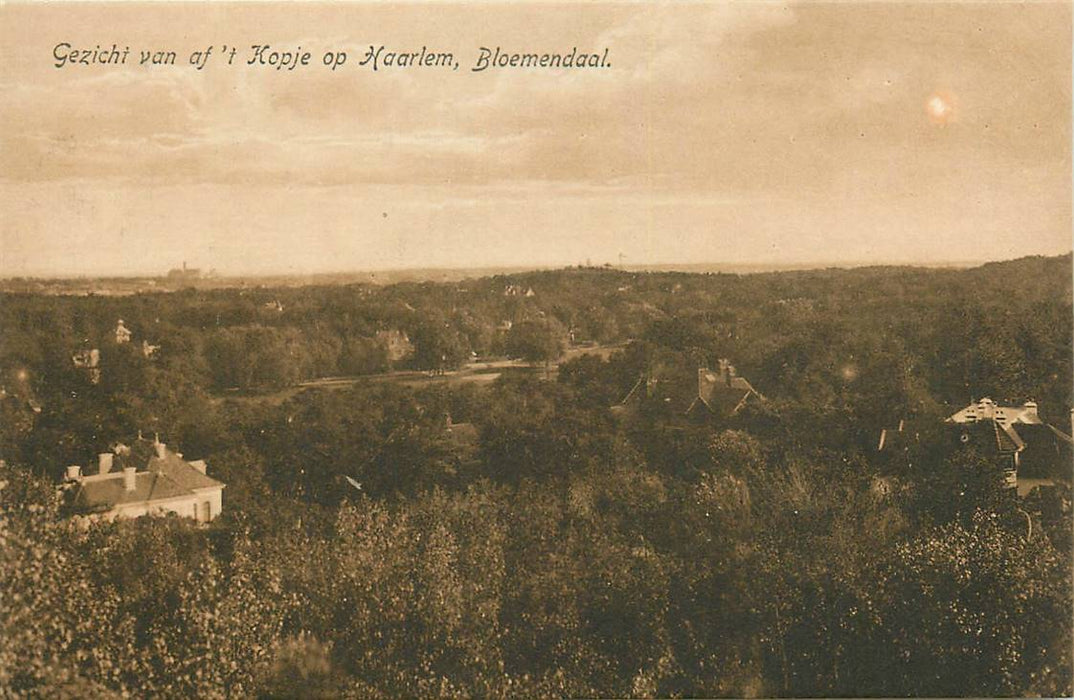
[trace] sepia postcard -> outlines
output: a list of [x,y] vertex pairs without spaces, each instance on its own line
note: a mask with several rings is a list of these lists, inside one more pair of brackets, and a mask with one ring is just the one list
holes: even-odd
[[1072,265],[1072,4],[1068,2],[570,2],[90,2],[0,2],[0,698],[380,698],[1071,697],[1074,691],[1074,272]]

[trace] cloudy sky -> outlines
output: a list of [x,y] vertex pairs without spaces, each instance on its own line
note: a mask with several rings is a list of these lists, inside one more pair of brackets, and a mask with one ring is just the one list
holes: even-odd
[[[181,262],[226,273],[290,272],[617,262],[755,264],[974,261],[1066,252],[1071,248],[1071,10],[1069,4],[791,3],[659,4],[237,4],[2,4],[0,20],[0,275],[160,273]],[[470,71],[482,45],[518,52],[609,52],[608,69]],[[370,69],[357,64],[369,44],[402,51],[443,50],[458,57],[460,69]],[[54,49],[61,41],[76,49],[131,47],[127,65],[55,66]],[[244,65],[252,44],[311,51],[312,64],[291,72]],[[138,66],[141,49],[176,51],[176,66]],[[348,63],[333,72],[319,64],[327,49],[347,51]],[[215,52],[200,72],[189,65],[190,53],[212,45]],[[232,66],[219,55],[223,45],[240,47]]]

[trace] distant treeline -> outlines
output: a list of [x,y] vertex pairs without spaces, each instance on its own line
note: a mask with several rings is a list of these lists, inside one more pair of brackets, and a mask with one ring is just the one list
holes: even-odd
[[[473,356],[524,354],[547,360],[567,341],[609,343],[638,340],[689,356],[696,367],[727,356],[767,397],[850,411],[870,431],[881,423],[989,396],[999,401],[1036,400],[1053,420],[1063,422],[1071,401],[1071,257],[1029,258],[967,270],[876,268],[773,273],[743,276],[723,274],[633,273],[599,269],[562,270],[448,283],[196,291],[116,297],[49,297],[5,294],[0,300],[0,369],[7,394],[31,395],[50,412],[89,412],[77,402],[96,394],[123,402],[142,392],[174,393],[173,406],[200,392],[283,387],[318,377],[375,373],[391,368],[451,369]],[[89,347],[100,348],[101,386],[92,388],[72,363],[72,354]],[[383,331],[405,332],[411,344],[405,358],[392,358]],[[116,346],[114,328],[121,317],[134,336],[130,346]],[[153,362],[138,360],[142,340],[161,346]]]

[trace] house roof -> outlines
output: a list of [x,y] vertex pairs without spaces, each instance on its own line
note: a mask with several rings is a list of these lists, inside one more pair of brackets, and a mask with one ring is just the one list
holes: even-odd
[[945,422],[959,425],[962,431],[987,430],[993,434],[997,449],[1002,452],[1024,451],[1028,444],[1072,444],[1072,438],[1041,419],[1037,411],[1037,403],[1028,402],[1020,406],[1000,406],[988,398],[982,398],[958,411],[947,418]]
[[722,377],[715,372],[708,370],[700,370],[699,374],[697,398],[687,410],[696,408],[699,402],[713,412],[725,415],[732,415],[739,410],[751,394],[758,393],[745,378],[737,376]]
[[147,470],[151,473],[158,473],[175,482],[184,489],[193,490],[223,486],[222,483],[202,473],[189,463],[178,457],[175,453],[167,451],[164,458],[152,457],[147,464]]
[[[151,441],[139,439],[126,451],[119,452],[115,457],[112,472],[82,477],[74,492],[71,503],[75,510],[95,512],[109,510],[117,506],[132,503],[148,503],[192,495],[198,490],[212,488],[223,488],[225,484],[208,476],[173,452],[164,448],[164,456],[159,458]],[[125,485],[124,468],[136,468],[134,489],[128,491]]]
[[1025,447],[1020,453],[1019,476],[1057,478],[1069,480],[1074,459],[1071,437],[1050,425],[1042,424],[1040,425],[1017,425],[1017,432],[1024,441]]
[[664,404],[676,413],[688,413],[701,409],[720,415],[734,415],[746,402],[750,396],[761,396],[744,377],[701,368],[695,375],[683,371],[679,368],[660,368],[652,374],[658,376],[642,377],[619,403],[620,408],[633,401],[639,401],[648,396]]
[[992,425],[996,436],[997,446],[1001,452],[1007,452],[1020,450],[1025,448],[1025,443],[1016,431],[1013,425],[996,421],[992,421]]
[[[1001,453],[1012,453],[1017,452],[1025,448],[1025,442],[1022,436],[1015,430],[1015,426],[1005,425],[993,420],[981,420],[974,422],[950,426],[950,430],[960,436],[960,441],[965,443],[972,438],[975,445],[987,447]],[[1018,426],[1019,430],[1025,426]]]
[[155,501],[190,495],[191,490],[181,486],[165,475],[157,472],[143,472],[135,474],[135,489],[126,491],[123,472],[119,471],[97,476],[85,477],[77,489],[73,499],[73,506],[79,510],[106,510],[119,505]]
[[1062,474],[1069,474],[1074,454],[1071,437],[1051,425],[1041,422],[1011,424],[990,419],[985,419],[967,423],[950,425],[951,429],[960,435],[960,441],[967,442],[973,437],[977,440],[976,444],[988,447],[1000,455],[1014,456],[1019,469],[1019,480],[1023,476],[1052,476]]
[[971,423],[979,421],[990,420],[1012,424],[1038,425],[1043,423],[1037,412],[1037,407],[1036,403],[1028,402],[1021,406],[1000,406],[988,398],[983,398],[967,406],[948,417],[946,422],[963,423]]
[[1045,425],[1052,434],[1060,441],[1065,443],[1069,445],[1074,445],[1074,437],[1068,435],[1050,425]]
[[[1067,434],[1042,420],[1036,412],[1036,406],[1031,403],[1026,406],[997,411],[1006,407],[985,406],[986,411],[969,411],[973,405],[949,417],[945,422],[949,437],[954,442],[968,444],[984,451],[984,454],[1011,461],[1003,463],[1016,468],[1020,492],[1023,478],[1069,481],[1074,460],[1074,440]],[[877,447],[878,451],[889,452],[906,447],[907,433],[890,429],[881,430]]]

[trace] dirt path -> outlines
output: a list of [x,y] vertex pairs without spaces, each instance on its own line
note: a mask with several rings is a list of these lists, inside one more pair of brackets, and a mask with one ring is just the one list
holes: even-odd
[[[413,387],[418,387],[441,383],[461,384],[470,383],[482,385],[493,382],[507,370],[545,372],[545,366],[520,360],[503,359],[471,361],[457,370],[436,373],[425,371],[395,371],[366,375],[327,377],[307,381],[277,391],[262,393],[231,391],[214,397],[215,403],[229,399],[279,404],[306,390],[336,390],[348,388],[362,382],[388,382]],[[569,348],[558,361],[548,366],[549,375],[554,377],[560,364],[584,355],[596,355],[606,359],[615,351],[622,348],[624,344],[603,346],[582,346]]]

